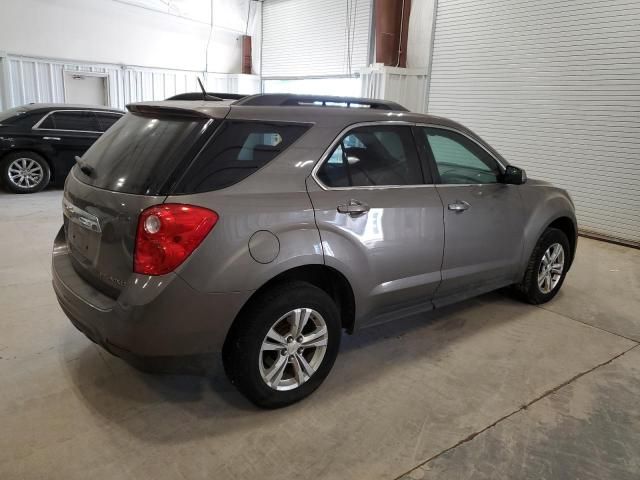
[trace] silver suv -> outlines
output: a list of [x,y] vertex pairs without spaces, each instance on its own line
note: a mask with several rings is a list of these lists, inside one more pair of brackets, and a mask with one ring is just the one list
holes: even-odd
[[526,179],[524,171],[512,166],[473,132],[452,121],[409,112],[395,103],[359,99],[258,95],[235,101],[174,101],[137,104],[87,151],[66,180],[63,204],[64,221],[53,247],[53,283],[60,305],[76,327],[113,354],[132,359],[221,352],[227,376],[252,402],[263,407],[280,407],[299,400],[315,390],[331,370],[338,351],[342,330],[352,333],[362,328],[420,313],[509,285],[526,301],[537,304],[550,300],[559,290],[576,251],[577,229],[573,203],[566,191],[541,181]]

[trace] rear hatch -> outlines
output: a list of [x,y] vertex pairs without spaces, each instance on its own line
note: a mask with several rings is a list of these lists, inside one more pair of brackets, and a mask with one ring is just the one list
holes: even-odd
[[74,268],[85,280],[104,293],[116,299],[133,274],[133,256],[139,214],[148,207],[161,203],[215,128],[218,121],[228,115],[228,106],[208,108],[206,114],[186,108],[169,107],[156,104],[138,104],[129,106],[130,113],[117,122],[86,152],[73,169],[66,182],[63,204],[65,233]]

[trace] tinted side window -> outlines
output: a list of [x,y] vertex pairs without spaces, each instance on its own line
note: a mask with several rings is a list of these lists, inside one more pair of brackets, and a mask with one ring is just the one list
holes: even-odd
[[53,119],[53,115],[49,115],[39,124],[39,128],[46,129],[56,129],[55,124]]
[[109,113],[95,113],[99,123],[99,131],[103,132],[110,128],[110,127],[122,117],[122,115]]
[[197,193],[220,189],[234,184],[247,177],[268,163],[285,150],[306,131],[309,127],[305,125],[243,121],[225,121],[212,139],[189,168],[177,188],[175,193]]
[[423,184],[422,173],[411,132],[409,127],[375,125],[375,126],[360,127],[350,131],[340,142],[328,159],[318,171],[318,177],[326,185],[330,187],[412,185]]
[[338,187],[347,187],[351,186],[351,182],[347,165],[347,161],[342,146],[345,142],[341,142],[332,153],[328,160],[324,163],[318,172],[318,178],[327,186],[335,188]]
[[422,128],[427,140],[433,156],[440,178],[440,182],[444,184],[475,184],[498,183],[501,173],[499,166],[491,155],[474,142],[459,134],[451,131],[429,128]]
[[63,130],[99,132],[100,130],[97,119],[93,113],[94,112],[76,111],[61,112],[52,113],[39,127],[40,128]]

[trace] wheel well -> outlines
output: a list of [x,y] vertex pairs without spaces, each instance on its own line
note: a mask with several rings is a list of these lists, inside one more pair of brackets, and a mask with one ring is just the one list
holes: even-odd
[[573,260],[575,254],[576,248],[576,234],[577,234],[575,226],[572,220],[568,217],[560,217],[552,222],[547,228],[555,228],[561,230],[567,236],[569,243],[571,251],[570,258],[570,266]]
[[335,302],[340,312],[342,328],[351,333],[353,332],[355,320],[355,300],[352,288],[348,281],[341,273],[334,269],[325,265],[305,265],[288,270],[278,275],[267,282],[256,291],[242,309],[238,316],[261,294],[275,285],[291,281],[303,281],[311,284],[325,291]]

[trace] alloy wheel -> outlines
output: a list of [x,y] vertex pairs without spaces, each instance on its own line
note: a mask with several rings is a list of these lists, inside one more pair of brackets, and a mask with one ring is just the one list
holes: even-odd
[[539,267],[537,280],[540,291],[544,294],[550,293],[558,284],[561,278],[564,269],[565,257],[564,249],[560,243],[554,243],[548,247],[543,256]]
[[43,167],[36,161],[30,158],[18,158],[11,162],[8,168],[8,176],[10,181],[16,186],[20,188],[34,188],[42,182],[44,175]]
[[261,346],[259,358],[259,368],[262,379],[270,387],[279,391],[283,391],[295,389],[310,379],[321,365],[327,349],[328,333],[326,322],[320,313],[310,308],[297,308],[280,317],[271,327],[264,338]]

